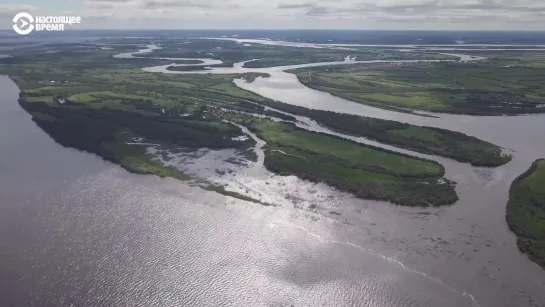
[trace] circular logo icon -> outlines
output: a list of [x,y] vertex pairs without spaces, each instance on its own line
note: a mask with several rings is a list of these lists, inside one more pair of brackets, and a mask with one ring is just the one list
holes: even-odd
[[13,19],[14,24],[13,28],[15,32],[21,35],[26,35],[33,31],[34,27],[33,22],[34,22],[34,18],[30,14],[25,12],[21,12],[16,15]]

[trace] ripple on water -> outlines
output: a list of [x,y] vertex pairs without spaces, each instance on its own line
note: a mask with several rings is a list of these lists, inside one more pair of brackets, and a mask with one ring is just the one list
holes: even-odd
[[[259,206],[190,187],[174,180],[132,175],[93,156],[58,146],[34,125],[16,103],[18,90],[8,81],[10,86],[2,85],[10,103],[0,110],[1,124],[6,125],[1,152],[13,158],[0,174],[0,184],[3,188],[0,240],[8,257],[3,259],[11,266],[12,282],[1,290],[2,297],[19,305],[40,304],[63,305],[98,305],[269,306],[273,305],[318,306],[478,306],[470,292],[485,306],[529,306],[528,299],[543,302],[545,276],[516,251],[514,240],[504,225],[504,205],[510,180],[526,169],[534,156],[545,153],[542,144],[524,142],[514,127],[523,130],[527,137],[540,136],[544,122],[531,117],[519,122],[481,118],[443,116],[439,119],[426,119],[400,114],[382,113],[402,120],[463,129],[517,151],[514,161],[501,169],[504,175],[483,194],[484,184],[467,187],[459,204],[448,208],[426,209],[401,208],[378,202],[358,200],[319,184],[309,184],[296,178],[244,172],[251,164],[241,164],[234,179],[217,176],[269,197],[279,197],[286,205],[279,208]],[[448,170],[463,179],[479,177],[468,167],[446,161]],[[330,207],[339,212],[339,217],[325,218]],[[223,161],[224,155],[213,153],[212,161]],[[292,89],[283,93],[283,101],[289,102]],[[417,212],[424,212],[425,220],[414,218]],[[209,152],[189,159],[204,159]]]

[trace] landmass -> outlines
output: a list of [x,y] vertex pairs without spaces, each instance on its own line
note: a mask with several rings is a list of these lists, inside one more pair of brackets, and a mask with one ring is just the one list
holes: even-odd
[[527,255],[531,260],[545,269],[545,159],[539,159],[533,163],[529,170],[528,170],[516,179],[511,186],[509,193],[509,200],[507,206],[507,213],[506,217],[509,228],[517,235],[517,245],[520,250]]
[[[289,71],[296,74],[300,82],[311,88],[360,103],[382,108],[401,111],[414,110],[422,110],[435,112],[480,115],[510,115],[545,112],[545,87],[542,82],[545,72],[537,66],[511,66],[507,64],[516,60],[502,60],[506,55],[496,52],[492,62],[460,63],[384,63],[306,68]],[[514,56],[510,53],[510,59]],[[521,56],[518,60],[523,61]]]
[[267,169],[276,173],[284,175],[295,175],[301,178],[315,182],[324,182],[341,190],[352,193],[360,198],[382,200],[409,206],[436,206],[452,204],[458,200],[453,183],[444,178],[444,169],[439,163],[388,151],[377,147],[366,146],[347,140],[332,136],[309,132],[287,123],[279,123],[264,119],[252,119],[242,121],[250,130],[256,133],[259,137],[267,142],[265,164]]
[[[12,58],[0,59],[0,72],[9,75],[21,89],[20,103],[38,125],[60,144],[93,153],[122,166],[132,172],[172,177],[184,180],[193,179],[189,174],[161,163],[150,154],[147,146],[158,146],[162,148],[184,148],[195,150],[202,148],[221,149],[231,148],[243,153],[253,150],[256,142],[250,138],[240,139],[244,133],[236,124],[245,126],[266,142],[264,167],[277,174],[292,175],[314,182],[323,182],[361,198],[389,201],[396,204],[410,206],[436,206],[452,204],[458,199],[455,190],[455,183],[444,178],[444,168],[438,163],[296,127],[297,115],[306,116],[337,132],[366,137],[397,146],[425,153],[441,155],[477,165],[497,166],[510,161],[497,146],[465,135],[440,129],[420,127],[361,117],[300,108],[273,101],[237,87],[232,80],[242,78],[249,82],[269,75],[260,73],[224,75],[202,74],[183,75],[144,72],[141,67],[172,64],[173,60],[142,58],[120,59],[112,56],[144,44],[157,43],[139,39],[119,40],[124,43],[108,40],[99,41],[109,47],[104,48],[91,44],[60,44],[17,50]],[[192,41],[184,44],[165,40],[164,49],[154,51],[154,57],[174,56],[181,57],[205,57],[210,53],[226,62],[266,57],[269,52],[280,52],[283,48],[248,47],[248,52],[226,52],[226,44],[212,45],[210,41]],[[316,50],[318,56],[346,54],[346,50]],[[247,200],[251,198],[217,187],[211,189],[224,194]],[[373,57],[384,51],[367,52]],[[307,57],[314,51],[300,51]]]

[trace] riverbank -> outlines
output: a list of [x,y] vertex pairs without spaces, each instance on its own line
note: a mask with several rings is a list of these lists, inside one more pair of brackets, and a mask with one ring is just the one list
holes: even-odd
[[545,168],[545,159],[540,159],[535,161],[529,169],[515,180],[512,184],[509,193],[509,201],[507,205],[507,212],[506,219],[510,229],[517,235],[517,245],[520,250],[527,255],[531,260],[545,269]]

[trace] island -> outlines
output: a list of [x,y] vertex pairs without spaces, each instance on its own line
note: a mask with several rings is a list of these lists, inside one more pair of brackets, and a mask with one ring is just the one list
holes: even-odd
[[545,159],[539,159],[534,162],[528,170],[516,179],[512,184],[509,193],[509,200],[507,206],[507,213],[506,217],[509,228],[517,235],[517,247],[524,253],[534,262],[545,269]]
[[525,62],[516,66],[509,66],[513,61],[507,58],[500,60],[503,54],[496,52],[494,61],[484,62],[394,63],[356,64],[349,66],[334,66],[296,69],[289,71],[296,74],[300,82],[311,88],[360,103],[376,107],[404,112],[418,110],[437,112],[479,115],[510,115],[545,112],[545,89],[541,81],[545,76],[544,70],[537,66],[541,62]]

